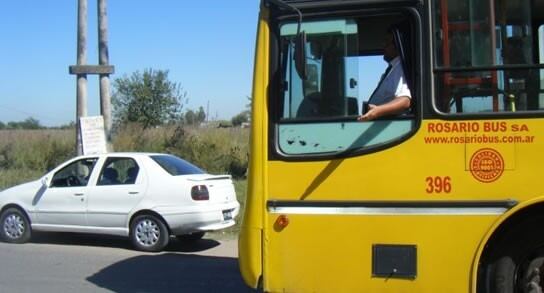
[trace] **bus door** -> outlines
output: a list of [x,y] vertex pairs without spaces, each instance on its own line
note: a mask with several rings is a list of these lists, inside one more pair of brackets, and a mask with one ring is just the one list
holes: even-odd
[[[413,107],[395,115],[388,115],[372,121],[359,121],[376,87],[382,80],[389,63],[383,58],[387,35],[394,31],[400,34],[399,23],[405,24],[411,33],[404,45],[408,48],[422,47],[421,16],[417,6],[388,7],[377,9],[358,9],[354,12],[340,12],[325,16],[306,14],[300,28],[306,35],[306,54],[307,78],[302,78],[295,69],[297,22],[291,18],[279,18],[273,30],[273,60],[269,102],[272,115],[269,137],[270,145],[267,166],[268,179],[263,254],[263,288],[270,291],[309,292],[354,292],[369,288],[379,288],[384,279],[375,278],[375,284],[367,287],[374,274],[387,278],[392,273],[383,267],[390,257],[379,258],[374,271],[372,265],[373,248],[380,255],[392,252],[405,259],[403,270],[391,275],[404,280],[412,280],[418,274],[415,268],[417,255],[415,247],[419,240],[405,228],[399,233],[399,227],[405,227],[411,220],[392,217],[378,211],[400,208],[409,211],[403,204],[389,207],[388,202],[403,201],[418,195],[409,182],[414,177],[411,159],[417,156],[420,151],[408,145],[421,124],[421,103],[413,103]],[[421,72],[424,53],[420,50],[407,50],[406,56],[416,68],[407,73]],[[414,97],[419,97],[423,87],[413,82],[410,87]],[[396,41],[398,47],[403,38],[399,36]]]

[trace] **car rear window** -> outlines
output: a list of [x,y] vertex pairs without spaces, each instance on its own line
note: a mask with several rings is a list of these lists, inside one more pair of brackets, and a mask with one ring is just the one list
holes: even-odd
[[151,158],[165,170],[169,173],[174,176],[182,175],[199,174],[205,174],[205,172],[199,168],[192,164],[182,159],[175,156],[169,155],[152,155]]

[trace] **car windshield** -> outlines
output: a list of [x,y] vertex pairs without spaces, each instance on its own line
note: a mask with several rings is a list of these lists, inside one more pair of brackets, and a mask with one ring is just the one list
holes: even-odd
[[175,156],[169,155],[152,155],[151,158],[164,169],[169,173],[174,176],[182,175],[199,174],[205,174],[205,172],[199,168],[192,164],[186,161]]

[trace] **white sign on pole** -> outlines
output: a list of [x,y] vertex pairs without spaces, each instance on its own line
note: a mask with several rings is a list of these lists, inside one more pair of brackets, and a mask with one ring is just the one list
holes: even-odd
[[107,149],[105,133],[103,116],[93,116],[89,117],[80,117],[81,134],[82,138],[83,154],[86,155],[98,154],[107,153]]

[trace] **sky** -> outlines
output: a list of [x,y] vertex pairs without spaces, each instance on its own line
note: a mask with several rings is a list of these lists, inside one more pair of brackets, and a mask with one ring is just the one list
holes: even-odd
[[[169,70],[169,80],[180,84],[187,94],[188,102],[183,108],[196,110],[201,106],[209,110],[209,118],[228,119],[246,109],[251,91],[256,31],[258,18],[259,0],[212,1],[162,0],[108,0],[108,36],[110,65],[115,65],[115,73],[110,76],[111,80],[130,75],[134,72],[151,68],[157,70]],[[68,67],[77,63],[77,0],[52,0],[48,1],[18,0],[16,1],[0,1],[0,122],[22,121],[30,117],[39,120],[40,124],[47,126],[59,126],[76,120],[76,76],[68,74]],[[87,65],[98,65],[97,0],[88,0]],[[100,115],[98,75],[88,75],[88,116]]]

